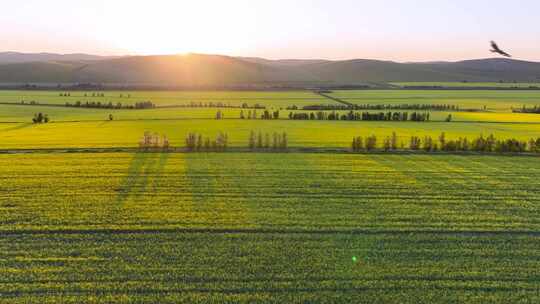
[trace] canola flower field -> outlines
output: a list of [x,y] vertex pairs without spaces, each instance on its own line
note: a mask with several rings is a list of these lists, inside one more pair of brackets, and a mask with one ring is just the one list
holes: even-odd
[[149,153],[31,153],[0,156],[0,300],[10,303],[144,302],[149,303],[220,301],[244,302],[366,302],[389,301],[405,303],[431,302],[446,303],[460,302],[477,303],[535,302],[539,300],[540,232],[540,161],[533,157],[425,155],[371,155],[220,153],[171,154]]
[[[479,112],[431,112],[431,122],[353,121],[298,121],[288,119],[288,106],[341,105],[338,101],[308,91],[236,92],[104,92],[105,97],[92,97],[92,92],[72,92],[66,97],[63,91],[0,91],[0,303],[132,303],[225,302],[252,303],[322,302],[375,303],[533,303],[540,302],[540,168],[538,156],[367,153],[363,154],[344,153],[354,137],[376,135],[380,142],[395,131],[400,142],[407,144],[411,136],[439,136],[443,131],[448,139],[493,134],[496,138],[525,140],[540,137],[540,115],[511,113],[511,107],[540,105],[540,91],[365,90],[330,92],[331,97],[358,104],[454,104],[464,108],[484,109]],[[289,153],[207,153],[128,153],[126,148],[135,149],[145,131],[166,135],[173,147],[184,147],[187,134],[194,132],[210,137],[226,131],[231,148],[247,148],[250,132],[287,133]],[[60,107],[48,105],[80,100],[130,103],[150,100],[160,107],[195,102],[219,102],[237,107],[258,104],[280,112],[279,120],[240,119],[241,108],[161,108],[141,110]],[[50,123],[32,124],[32,116],[39,111],[50,116]],[[80,153],[91,148],[114,148],[105,153]],[[22,101],[38,101],[41,105],[16,105]],[[313,153],[309,148],[329,148],[323,153]],[[221,111],[224,119],[216,120],[216,111]]]

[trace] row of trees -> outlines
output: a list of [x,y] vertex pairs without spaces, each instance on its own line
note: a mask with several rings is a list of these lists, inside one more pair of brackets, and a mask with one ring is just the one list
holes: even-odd
[[430,113],[421,113],[413,112],[410,116],[408,112],[381,112],[377,113],[363,112],[358,112],[350,111],[345,114],[340,114],[334,111],[329,113],[328,112],[318,111],[320,112],[302,113],[289,112],[289,118],[293,120],[333,120],[356,121],[417,121],[421,122],[430,120]]
[[201,134],[189,133],[186,139],[186,147],[189,152],[203,152],[201,151],[210,152],[223,152],[227,150],[228,146],[228,134],[220,132],[214,140],[212,140],[208,137],[204,138]]
[[96,101],[88,102],[89,101],[83,102],[78,101],[74,103],[66,102],[65,105],[67,107],[76,107],[89,108],[112,109],[151,109],[156,107],[155,104],[150,101],[145,101],[137,102],[134,104],[124,105],[119,102],[115,104],[111,102],[105,103],[107,102],[94,102]]
[[257,134],[252,130],[249,137],[249,147],[251,151],[258,150],[266,150],[283,151],[288,149],[288,136],[286,132],[280,133],[273,133],[271,136],[269,132],[264,134],[260,132]]
[[170,143],[168,137],[165,135],[160,136],[158,133],[152,133],[148,131],[146,131],[143,136],[139,142],[139,148],[144,149],[167,149],[170,147]]
[[250,119],[248,120],[255,119],[270,120],[275,119],[279,119],[280,115],[280,114],[279,110],[273,112],[267,111],[269,110],[264,110],[264,111],[259,118],[257,111],[258,110],[249,110],[246,116],[246,113],[242,110],[240,113],[240,119]]
[[47,123],[49,122],[49,118],[47,114],[44,114],[40,112],[41,113],[36,113],[32,119],[33,123],[36,124]]
[[266,107],[262,105],[258,104],[250,105],[246,103],[244,103],[240,106],[236,105],[231,105],[230,103],[216,102],[208,102],[204,103],[200,102],[190,102],[190,103],[182,105],[176,106],[175,107],[198,108],[222,108],[243,109],[266,109]]
[[[311,105],[305,106],[300,109],[310,111],[327,111],[350,110],[409,110],[432,111],[461,111],[458,105],[442,104],[364,104],[360,105]],[[300,110],[296,105],[292,105],[294,106],[287,107],[287,110]],[[471,111],[469,108],[463,111]]]
[[[457,139],[448,140],[445,133],[441,133],[437,139],[430,136],[425,136],[422,138],[418,136],[410,136],[407,147],[403,141],[398,142],[398,137],[394,131],[392,135],[384,138],[380,147],[385,151],[406,150],[432,152],[442,151],[447,152],[483,152],[490,153],[494,152],[501,153],[520,153],[527,152],[540,153],[540,137],[536,139],[531,139],[528,141],[522,141],[515,139],[507,139],[501,140],[496,138],[492,135],[485,137],[482,135],[470,140],[464,136]],[[353,137],[352,144],[352,152],[371,151],[378,148],[376,135],[373,135],[365,138],[361,136]]]
[[512,108],[512,111],[515,113],[527,113],[536,114],[540,114],[540,106],[536,106],[530,107],[523,106],[522,108],[516,108],[518,109]]
[[[91,93],[91,96],[94,97],[105,97],[105,94],[103,93]],[[71,93],[69,92],[59,93],[60,98],[61,97],[70,97],[71,95]],[[119,97],[121,98],[128,97],[126,98],[131,98],[131,95],[129,94],[123,95],[125,94],[120,94]],[[88,97],[89,95],[88,93],[84,93],[84,97]]]

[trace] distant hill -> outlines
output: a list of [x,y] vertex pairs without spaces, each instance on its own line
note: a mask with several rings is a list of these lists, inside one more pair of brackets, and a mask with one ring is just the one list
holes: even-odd
[[137,56],[110,58],[88,55],[68,55],[38,54],[19,57],[19,62],[2,63],[2,58],[10,57],[14,61],[17,55],[4,55],[0,55],[0,83],[89,83],[199,87],[256,86],[291,86],[295,87],[360,85],[368,83],[405,82],[425,81],[434,82],[454,82],[458,81],[481,82],[513,81],[524,82],[540,82],[540,63],[506,59],[486,59],[455,62],[403,63],[388,61],[358,59],[338,61],[320,60],[269,60],[265,59],[193,54],[188,55]]
[[116,58],[111,56],[101,56],[85,54],[65,54],[43,53],[30,53],[8,52],[0,52],[0,64],[20,63],[37,62],[62,61],[89,61],[102,60]]

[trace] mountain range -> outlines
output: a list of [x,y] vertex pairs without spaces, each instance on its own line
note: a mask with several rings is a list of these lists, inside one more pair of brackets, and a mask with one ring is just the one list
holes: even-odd
[[155,85],[189,87],[265,86],[307,87],[312,86],[354,86],[375,83],[400,82],[453,82],[458,81],[481,82],[513,81],[522,82],[540,82],[540,63],[520,60],[494,58],[453,62],[405,63],[389,61],[360,59],[348,60],[271,60],[259,58],[196,54],[182,55],[134,56],[109,57],[80,54],[70,54],[66,55],[46,53],[28,54],[7,52],[0,54],[0,83],[85,83],[135,85]]

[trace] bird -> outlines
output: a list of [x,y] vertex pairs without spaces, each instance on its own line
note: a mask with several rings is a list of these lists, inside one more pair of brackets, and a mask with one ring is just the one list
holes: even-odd
[[496,42],[495,41],[491,41],[491,48],[492,46],[491,52],[500,54],[501,55],[507,57],[512,57],[511,55],[507,53],[500,49]]

